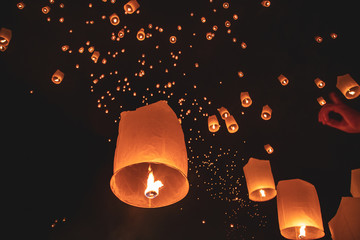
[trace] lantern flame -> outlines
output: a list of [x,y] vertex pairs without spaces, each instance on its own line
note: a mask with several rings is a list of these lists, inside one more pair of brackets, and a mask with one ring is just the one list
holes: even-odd
[[159,192],[159,190],[163,185],[163,184],[160,180],[154,181],[155,178],[152,170],[150,166],[149,167],[149,175],[147,181],[147,186],[145,190],[145,196],[150,199],[153,199],[158,196]]
[[299,240],[300,239],[302,239],[306,237],[306,231],[305,230],[306,226],[304,225],[303,224],[300,228]]
[[259,191],[261,195],[261,197],[266,197],[265,191],[263,189],[259,189],[261,190]]

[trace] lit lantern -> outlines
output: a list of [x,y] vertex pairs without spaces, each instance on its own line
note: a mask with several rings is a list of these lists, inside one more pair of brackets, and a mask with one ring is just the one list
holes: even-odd
[[9,29],[5,28],[1,28],[0,31],[0,47],[3,47],[4,51],[6,50],[9,44],[12,37],[12,31]]
[[360,94],[360,87],[356,81],[348,74],[344,74],[346,75],[338,76],[337,78],[337,82],[336,86],[342,93],[347,99],[352,99],[358,97]]
[[24,9],[26,5],[22,2],[21,2],[17,3],[18,10],[19,9],[21,10]]
[[63,45],[61,49],[63,50],[61,51],[65,51],[64,52],[68,50],[69,48],[69,46],[67,45]]
[[325,87],[325,82],[318,78],[317,77],[314,81],[316,85],[318,88],[322,88]]
[[317,97],[317,102],[318,102],[320,106],[322,106],[326,104],[326,102],[323,97],[319,97],[318,99]]
[[285,86],[288,85],[289,81],[285,76],[281,74],[279,77],[278,75],[278,79],[281,84],[281,85]]
[[229,118],[230,114],[226,108],[222,107],[216,110],[220,111],[219,112],[222,119],[225,120],[228,116]]
[[246,182],[250,200],[260,202],[267,201],[275,197],[276,195],[275,185],[272,172],[271,170],[270,161],[266,160],[261,160],[253,158],[250,158],[247,164],[243,168],[246,180]]
[[228,116],[225,120],[226,128],[228,129],[229,133],[235,133],[239,130],[239,126],[235,120],[234,116]]
[[137,33],[137,38],[139,41],[143,41],[145,38],[145,33],[143,28],[141,28]]
[[336,39],[337,38],[337,34],[335,33],[331,33],[330,36],[332,39]]
[[261,117],[263,120],[270,120],[272,115],[272,110],[268,105],[264,105],[266,106],[263,106],[262,110]]
[[125,14],[133,14],[140,6],[140,4],[135,0],[130,0],[129,2],[124,5],[124,8]]
[[48,14],[50,12],[51,8],[48,6],[46,6],[42,8],[42,12],[45,14]]
[[97,62],[100,56],[100,52],[98,51],[94,51],[91,57],[91,58],[94,63],[98,63]]
[[51,79],[53,83],[58,84],[60,84],[62,81],[64,77],[64,73],[59,70],[57,70],[53,75]]
[[110,23],[115,26],[119,24],[120,23],[120,19],[118,15],[116,13],[112,13],[114,14],[110,15],[109,20],[110,18]]
[[169,39],[170,43],[174,44],[174,42],[175,44],[177,40],[176,36],[171,36]]
[[134,111],[121,112],[121,117],[114,159],[114,173],[111,179],[110,184],[111,189],[116,196],[122,201],[133,206],[147,208],[154,208],[166,206],[175,203],[179,201],[187,195],[189,188],[189,184],[187,178],[187,155],[183,132],[177,116],[164,100],[139,108]]
[[8,46],[1,46],[0,44],[0,51],[2,52],[6,51],[7,47]]
[[351,172],[351,184],[350,191],[353,197],[356,198],[360,198],[360,168],[356,169],[353,169]]
[[321,43],[323,40],[324,39],[320,36],[316,36],[314,37],[316,42],[319,43]]
[[217,132],[219,130],[220,126],[217,118],[216,115],[212,115],[208,117],[208,128],[210,132]]
[[261,2],[262,6],[266,7],[270,7],[271,3],[270,1],[266,0],[265,0]]
[[245,49],[247,48],[247,44],[245,42],[241,42],[241,46],[244,50]]
[[264,147],[265,151],[269,154],[272,154],[274,151],[273,147],[269,144],[268,144],[264,145]]
[[125,34],[125,30],[123,29],[121,29],[118,33],[118,37],[121,38],[123,38]]
[[214,35],[213,33],[209,32],[207,33],[206,34],[206,39],[208,40],[212,40],[212,39]]
[[243,107],[247,107],[251,106],[252,102],[251,98],[250,97],[248,92],[241,92],[240,97],[241,103]]
[[322,237],[325,235],[323,227],[320,205],[315,187],[311,184],[300,179],[287,180],[279,181],[277,187],[277,200],[278,218],[281,235],[288,239],[317,239]]

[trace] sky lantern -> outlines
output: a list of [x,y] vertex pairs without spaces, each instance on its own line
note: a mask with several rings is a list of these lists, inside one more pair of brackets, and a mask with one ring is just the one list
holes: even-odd
[[5,51],[7,48],[9,44],[12,37],[12,31],[9,29],[5,28],[1,28],[0,31],[0,51]]
[[208,128],[210,132],[217,132],[219,130],[220,126],[217,118],[216,115],[212,115],[208,117]]
[[271,118],[272,113],[272,109],[267,105],[265,105],[262,110],[261,117],[264,120],[270,120]]
[[269,154],[272,154],[274,151],[273,147],[269,144],[268,144],[264,145],[264,147],[265,151]]
[[322,97],[318,97],[317,99],[317,103],[318,102],[320,106],[322,106],[326,104],[326,100]]
[[143,28],[141,28],[137,33],[137,38],[139,41],[143,41],[145,38],[145,33]]
[[220,111],[219,112],[222,119],[225,120],[228,116],[229,118],[230,114],[226,108],[222,107],[216,110]]
[[46,6],[42,8],[42,12],[45,14],[48,14],[50,12],[51,8],[48,6]]
[[187,164],[187,155],[183,132],[177,116],[164,100],[139,108],[134,111],[128,111],[122,112],[119,124],[119,130],[114,159],[114,164],[113,175],[110,182],[111,191],[122,201],[133,206],[145,208],[154,208],[166,206],[175,203],[179,201],[187,195],[189,188],[189,184],[187,178],[188,165]]
[[288,239],[317,239],[322,237],[325,235],[323,227],[320,205],[315,186],[301,179],[293,179],[287,180],[279,181],[277,187],[277,200],[278,218],[281,235]]
[[98,63],[97,62],[100,56],[100,52],[98,51],[94,51],[91,57],[91,59],[94,63]]
[[320,79],[321,78],[316,78],[314,81],[317,87],[321,89],[321,88],[325,87],[325,82]]
[[360,94],[360,87],[356,81],[349,75],[351,74],[344,74],[346,75],[338,76],[337,78],[337,82],[336,86],[344,96],[348,99],[353,99],[359,96]]
[[247,164],[243,168],[245,176],[250,200],[260,202],[267,201],[275,197],[276,195],[275,185],[271,168],[269,160],[263,160],[252,158],[250,158]]
[[18,10],[19,9],[21,10],[24,9],[26,5],[22,2],[21,2],[17,3]]
[[241,103],[243,107],[247,107],[251,106],[252,102],[251,98],[250,97],[248,92],[241,92],[240,97]]
[[53,83],[58,84],[60,84],[62,81],[64,77],[64,73],[62,72],[58,69],[53,75],[51,79]]
[[124,5],[124,8],[125,14],[133,14],[140,6],[140,4],[135,0],[130,0],[129,2]]
[[321,43],[323,40],[324,39],[320,36],[315,36],[314,38],[317,43]]
[[358,198],[360,198],[360,168],[356,169],[353,169],[351,172],[351,184],[350,191],[353,197]]
[[227,128],[229,132],[230,133],[234,133],[238,131],[239,127],[235,119],[232,115],[229,116],[225,118],[225,123]]
[[266,7],[270,7],[271,3],[270,1],[266,0],[265,0],[261,2],[262,6]]
[[281,74],[279,77],[278,75],[278,79],[281,84],[281,85],[285,86],[288,85],[289,81],[285,76]]
[[176,36],[171,36],[169,39],[170,43],[174,44],[174,42],[175,44],[177,40]]
[[359,228],[360,218],[360,198],[350,197],[342,197],[340,204],[335,216],[328,223],[331,234],[333,240],[356,240],[360,239],[360,232]]
[[112,13],[114,14],[110,15],[109,20],[110,18],[110,23],[115,26],[119,24],[120,23],[120,19],[118,15],[116,13]]

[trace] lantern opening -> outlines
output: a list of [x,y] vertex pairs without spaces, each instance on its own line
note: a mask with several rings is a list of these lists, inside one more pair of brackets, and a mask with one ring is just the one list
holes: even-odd
[[154,179],[155,179],[153,172],[150,165],[149,166],[149,170],[148,168],[149,174],[147,181],[147,186],[145,190],[145,196],[150,199],[153,199],[158,196],[159,192],[159,190],[163,185],[163,183],[159,180],[155,181]]
[[346,95],[348,96],[352,96],[351,97],[355,95],[358,90],[359,92],[359,88],[360,87],[356,86],[351,88],[347,91]]
[[305,230],[306,226],[304,225],[300,227],[300,232],[298,237],[300,238],[298,239],[302,239],[306,237],[306,231]]
[[0,38],[0,43],[3,44],[7,44],[7,40],[5,38],[1,37]]

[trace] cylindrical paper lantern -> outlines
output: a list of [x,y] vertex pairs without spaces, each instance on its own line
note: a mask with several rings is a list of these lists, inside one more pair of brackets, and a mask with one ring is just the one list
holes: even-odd
[[272,154],[274,151],[273,147],[269,144],[268,144],[264,145],[264,147],[265,151],[269,154]]
[[140,6],[140,5],[136,0],[132,0],[130,1],[124,5],[125,14],[131,14],[135,12]]
[[1,46],[0,44],[0,51],[2,52],[6,51],[7,47],[8,46]]
[[289,82],[289,81],[285,76],[281,74],[282,75],[278,76],[278,79],[281,84],[281,85],[286,86]]
[[342,93],[347,99],[352,99],[358,97],[360,94],[360,87],[356,81],[348,74],[344,74],[346,75],[338,76],[337,78],[337,82],[336,86]]
[[64,73],[59,70],[57,70],[53,75],[51,79],[53,83],[58,84],[60,84],[62,81],[64,77]]
[[100,52],[98,51],[94,51],[91,57],[91,59],[95,62],[93,63],[97,63],[98,60],[100,56]]
[[5,28],[1,28],[0,31],[0,46],[6,47],[8,46],[10,41],[12,37],[12,31],[9,29]]
[[[154,208],[166,206],[177,202],[186,196],[189,189],[189,184],[187,178],[187,155],[183,131],[176,115],[165,101],[161,101],[139,108],[134,111],[121,112],[121,119],[119,123],[119,130],[114,159],[114,173],[111,179],[110,184],[113,193],[122,201],[130,205],[145,208]],[[150,178],[150,172],[153,172],[153,178],[154,182],[161,181],[162,186],[159,190],[158,194],[155,198],[153,192],[145,192]]]
[[263,107],[261,115],[261,118],[265,120],[269,120],[271,119],[272,109],[267,105],[263,106]]
[[250,200],[255,201],[261,202],[269,200],[275,197],[276,195],[275,185],[270,165],[270,161],[266,160],[261,160],[253,158],[250,158],[247,164],[243,168],[245,176]]
[[250,97],[248,92],[241,92],[240,97],[241,103],[243,107],[247,107],[251,106],[252,102],[251,98]]
[[217,118],[216,115],[212,115],[208,117],[208,127],[210,132],[217,132],[219,130],[220,126]]
[[360,221],[360,198],[342,197],[339,207],[335,216],[328,223],[331,234],[333,240],[360,240],[360,227],[359,229]]
[[139,41],[143,41],[145,38],[145,33],[143,28],[141,28],[137,33],[137,38]]
[[118,15],[116,13],[112,13],[114,14],[110,15],[109,20],[110,18],[110,23],[115,26],[119,24],[120,23],[120,19]]
[[269,7],[271,4],[271,2],[267,0],[264,0],[260,3],[265,7]]
[[325,87],[325,82],[320,79],[321,78],[316,78],[314,81],[316,85],[318,88],[322,88]]
[[226,108],[222,107],[218,109],[216,110],[218,110],[220,115],[223,120],[225,120],[228,116],[229,118],[230,114]]
[[42,12],[45,14],[48,14],[50,12],[51,8],[48,6],[46,6],[42,8]]
[[277,198],[278,218],[281,235],[288,239],[317,239],[325,236],[324,232],[321,213],[320,205],[315,187],[311,184],[300,179],[294,179],[290,180],[279,181],[277,187]]
[[360,168],[358,169],[353,169],[351,172],[351,184],[350,191],[353,197],[360,198]]
[[18,10],[19,9],[21,10],[24,9],[26,5],[22,2],[21,2],[17,3]]
[[233,115],[229,116],[225,119],[225,123],[227,128],[229,132],[229,133],[233,133],[237,132],[239,128],[237,123],[233,116],[231,116]]
[[320,103],[318,104],[322,106],[326,104],[326,102],[323,97],[319,97],[318,99],[317,97],[317,102]]

